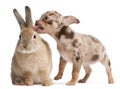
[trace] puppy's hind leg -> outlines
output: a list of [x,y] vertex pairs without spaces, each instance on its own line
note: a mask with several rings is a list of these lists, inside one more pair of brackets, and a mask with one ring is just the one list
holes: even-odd
[[105,66],[108,77],[108,83],[113,84],[114,82],[111,70],[110,65],[110,60],[109,60],[107,55],[105,53],[104,59],[100,62]]
[[73,64],[72,77],[72,79],[68,82],[65,84],[70,85],[75,85],[79,76],[80,69],[81,69],[82,62],[81,59],[78,63],[78,61],[74,61]]
[[77,82],[81,83],[85,83],[89,77],[92,71],[90,67],[90,65],[83,65],[84,68],[86,73],[83,79],[81,79]]

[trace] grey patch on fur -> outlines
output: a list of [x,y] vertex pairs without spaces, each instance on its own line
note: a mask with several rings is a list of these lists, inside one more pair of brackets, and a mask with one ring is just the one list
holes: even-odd
[[80,56],[77,56],[76,59],[77,63],[79,59],[80,61]]
[[46,23],[51,24],[53,23],[53,20],[50,20]]
[[77,42],[78,44],[78,39],[74,39],[72,43],[73,48],[74,47],[78,47]]
[[94,56],[93,54],[92,61],[96,61],[99,57],[98,53],[97,55],[96,53]]
[[93,42],[98,43],[99,43],[99,40],[96,38],[90,35],[88,35],[91,39]]
[[69,28],[67,26],[63,26],[60,30],[60,31],[56,33],[56,36],[59,40],[63,34],[64,35],[66,39],[72,39],[74,36],[74,32],[70,31],[72,32],[67,32],[67,28]]
[[56,11],[55,12],[56,14],[60,14]]
[[108,63],[109,65],[110,67],[111,65],[110,59]]
[[106,53],[103,58],[105,60],[107,56]]
[[54,13],[50,13],[49,16],[56,15]]
[[80,53],[78,51],[76,54],[75,60],[78,62],[80,59]]

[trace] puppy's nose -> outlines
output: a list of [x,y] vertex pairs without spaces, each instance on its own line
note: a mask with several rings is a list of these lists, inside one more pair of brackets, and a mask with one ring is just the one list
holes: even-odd
[[38,20],[36,20],[35,25],[38,25]]

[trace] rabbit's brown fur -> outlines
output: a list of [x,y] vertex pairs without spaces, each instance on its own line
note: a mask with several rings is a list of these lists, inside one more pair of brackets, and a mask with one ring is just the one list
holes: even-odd
[[12,61],[11,69],[11,73],[12,83],[16,85],[32,85],[36,83],[40,83],[45,86],[48,86],[52,84],[52,80],[50,79],[50,75],[52,67],[52,63],[51,52],[48,43],[43,40],[32,28],[33,27],[32,23],[31,12],[29,7],[27,6],[25,7],[26,15],[26,23],[17,11],[15,8],[13,11],[20,26],[21,30],[20,36],[18,41],[14,55]]
[[42,15],[40,19],[36,21],[36,27],[33,29],[35,30],[39,33],[46,33],[50,35],[56,40],[57,44],[57,48],[60,54],[60,58],[59,71],[57,75],[54,79],[57,80],[61,78],[62,78],[63,72],[67,62],[71,62],[73,65],[72,75],[72,79],[68,82],[66,83],[69,85],[74,85],[78,79],[79,75],[79,72],[82,64],[86,72],[86,74],[83,79],[79,80],[79,82],[86,82],[91,73],[91,71],[90,64],[94,63],[98,61],[99,61],[105,66],[108,77],[108,81],[109,83],[113,83],[114,82],[113,79],[110,66],[110,62],[107,55],[104,47],[100,41],[96,38],[94,36],[82,34],[75,32],[69,27],[70,24],[75,23],[79,23],[79,20],[73,16],[63,16],[57,12],[55,11],[48,11]]

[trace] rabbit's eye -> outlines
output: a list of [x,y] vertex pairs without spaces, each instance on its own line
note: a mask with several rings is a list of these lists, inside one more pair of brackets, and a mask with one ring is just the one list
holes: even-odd
[[21,39],[21,35],[19,35],[19,39]]
[[33,37],[35,40],[36,36],[36,35],[34,35]]

